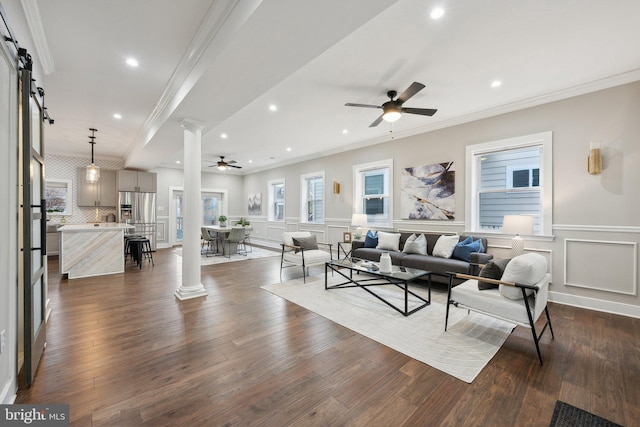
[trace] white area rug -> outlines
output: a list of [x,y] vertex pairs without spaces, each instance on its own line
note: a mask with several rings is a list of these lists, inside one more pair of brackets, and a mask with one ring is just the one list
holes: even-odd
[[[324,276],[303,284],[302,279],[262,286],[262,288],[352,330],[466,382],[470,384],[496,353],[512,331],[515,325],[483,315],[452,307],[450,312],[448,330],[444,332],[446,293],[439,291],[433,291],[430,305],[407,317],[399,313],[362,289],[354,288],[324,290]],[[374,291],[400,307],[405,303],[402,290],[394,286],[377,286]],[[428,294],[425,285],[410,286],[411,290],[426,298]],[[336,276],[330,279],[329,284],[344,280]],[[414,297],[414,307],[418,304]]]
[[[278,251],[269,250],[257,247],[253,247],[253,251],[248,252],[247,256],[237,254],[233,255],[229,258],[219,255],[215,256],[211,255],[209,256],[201,255],[201,265],[210,265],[223,263],[227,262],[242,261],[249,259],[252,259],[281,256],[280,252]],[[181,247],[173,249],[177,255],[182,256],[182,248]]]

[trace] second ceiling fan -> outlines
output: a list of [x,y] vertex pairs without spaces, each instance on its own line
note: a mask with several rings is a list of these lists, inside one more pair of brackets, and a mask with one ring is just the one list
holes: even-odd
[[387,96],[391,99],[381,105],[376,105],[352,103],[346,103],[344,106],[383,109],[383,114],[376,119],[369,127],[375,127],[383,120],[390,122],[393,122],[399,119],[403,113],[433,116],[437,111],[437,109],[415,108],[403,107],[402,105],[409,99],[425,87],[426,86],[418,82],[414,82],[396,99],[397,92],[393,90],[388,91]]
[[233,164],[238,163],[234,160],[224,161],[225,156],[220,156],[220,160],[213,164],[208,167],[216,167],[220,170],[224,171],[228,168],[238,168],[238,169],[242,168],[241,166],[237,166]]

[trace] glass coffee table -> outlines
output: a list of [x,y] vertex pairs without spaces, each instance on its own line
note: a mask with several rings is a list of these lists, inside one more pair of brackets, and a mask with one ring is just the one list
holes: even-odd
[[[378,264],[370,261],[354,258],[334,260],[325,263],[325,290],[359,287],[363,289],[405,316],[408,316],[429,305],[431,301],[431,272],[422,270],[393,265],[391,273],[380,273]],[[395,285],[404,291],[404,307],[397,306],[373,291],[374,286]],[[408,282],[425,276],[428,276],[428,300],[408,289]],[[346,281],[328,286],[328,278],[329,272],[336,273],[346,279]],[[409,309],[409,294],[420,301],[419,306]]]

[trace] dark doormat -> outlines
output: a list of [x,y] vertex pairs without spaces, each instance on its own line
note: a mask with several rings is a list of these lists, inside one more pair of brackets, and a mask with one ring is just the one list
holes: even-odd
[[559,400],[556,403],[550,427],[623,427],[618,424],[612,422],[593,414]]

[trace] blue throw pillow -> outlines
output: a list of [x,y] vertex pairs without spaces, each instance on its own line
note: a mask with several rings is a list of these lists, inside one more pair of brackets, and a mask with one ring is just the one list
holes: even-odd
[[473,242],[472,236],[471,238],[470,236],[468,237],[462,241],[457,244],[461,245],[467,245]]
[[376,248],[378,244],[378,237],[377,230],[375,233],[370,230],[366,234],[365,238],[364,247],[367,248]]
[[476,252],[485,252],[481,240],[472,241],[474,240],[470,237],[468,237],[463,241],[458,243],[454,249],[452,256],[452,258],[458,259],[463,261],[470,262],[471,257],[471,253]]

